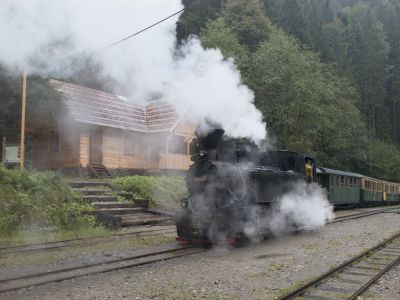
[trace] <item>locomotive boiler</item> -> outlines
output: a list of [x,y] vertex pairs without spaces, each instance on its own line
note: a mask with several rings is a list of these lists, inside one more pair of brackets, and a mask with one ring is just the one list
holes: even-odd
[[[182,211],[177,219],[177,240],[182,242],[207,243],[231,242],[240,239],[246,238],[249,229],[252,235],[262,236],[268,232],[265,221],[282,195],[287,192],[291,184],[297,181],[309,181],[314,180],[316,173],[316,163],[313,157],[287,151],[261,152],[258,146],[248,140],[238,139],[225,139],[223,129],[217,129],[204,136],[198,136],[198,145],[196,154],[192,156],[193,163],[190,167],[186,178],[188,193],[188,198],[182,200]],[[306,163],[311,167],[311,173],[306,174]]]

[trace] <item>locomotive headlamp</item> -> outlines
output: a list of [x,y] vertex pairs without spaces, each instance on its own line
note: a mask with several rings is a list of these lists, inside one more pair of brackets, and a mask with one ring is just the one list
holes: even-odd
[[186,208],[188,203],[187,202],[188,200],[189,199],[185,198],[181,200],[181,207]]

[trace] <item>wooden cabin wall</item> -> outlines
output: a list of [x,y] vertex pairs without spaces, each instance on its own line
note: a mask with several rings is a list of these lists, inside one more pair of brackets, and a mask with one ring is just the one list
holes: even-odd
[[[66,124],[56,127],[52,127],[37,129],[35,131],[33,139],[32,152],[32,161],[33,167],[39,169],[60,168],[79,167],[79,130],[73,126]],[[50,135],[52,130],[58,130],[59,136],[59,151],[52,153],[50,150]]]
[[[192,142],[195,137],[195,131],[197,127],[195,124],[183,121],[182,121],[174,128],[173,132],[169,133],[169,135],[175,135],[184,137],[186,142],[186,154],[168,153],[165,152],[161,153],[160,158],[159,169],[181,170],[188,170],[192,163],[190,159],[191,155],[190,154],[190,147],[189,143]],[[167,137],[166,144],[168,141]]]
[[[147,134],[124,131],[123,130],[108,128],[103,128],[102,131],[103,135],[102,156],[102,161],[105,166],[110,169],[153,169],[158,167],[158,157],[153,156],[147,142]],[[89,162],[88,147],[89,149],[89,131],[88,131],[81,134],[81,164],[84,165]],[[127,139],[132,139],[133,153],[130,155],[125,155],[124,150],[125,144]]]
[[193,137],[194,139],[195,135],[195,132],[197,128],[197,127],[195,124],[183,121],[184,122],[177,123],[179,124],[175,127],[173,132],[176,134],[186,136]]
[[178,154],[171,153],[167,154],[161,154],[160,157],[159,169],[180,170],[188,170],[190,165],[192,164],[191,160],[189,155],[184,155]]
[[81,129],[79,140],[80,146],[79,157],[80,165],[84,167],[86,167],[89,163],[89,128],[85,127]]
[[[170,153],[166,153],[166,146],[168,138],[172,133],[136,133],[117,129],[101,127],[102,135],[102,163],[109,169],[164,169],[187,170],[191,163],[189,155],[185,155]],[[99,130],[100,127],[93,127],[82,130],[80,134],[80,164],[85,167],[90,161],[89,154],[90,130]],[[125,153],[124,148],[129,139],[132,139],[133,152],[129,156]]]
[[[36,130],[33,140],[33,163],[35,168],[42,169],[54,168],[85,167],[90,163],[90,132],[94,130],[102,132],[102,162],[108,169],[160,169],[187,170],[191,164],[190,155],[185,155],[173,153],[166,153],[168,138],[171,135],[178,135],[188,137],[193,136],[193,128],[185,125],[178,125],[173,133],[169,132],[155,133],[144,133],[132,132],[124,130],[90,125],[77,124],[72,127],[71,126],[59,127],[60,145],[60,151],[56,153],[50,153],[50,131],[56,129],[51,127],[44,129]],[[134,150],[129,156],[124,152],[124,146],[128,139],[133,139],[132,143]]]

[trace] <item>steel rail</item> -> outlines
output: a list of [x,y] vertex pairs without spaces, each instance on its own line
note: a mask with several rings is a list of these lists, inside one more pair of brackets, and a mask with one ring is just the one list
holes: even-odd
[[[286,300],[293,299],[296,297],[301,297],[305,292],[311,288],[315,287],[326,279],[334,275],[339,273],[349,267],[353,264],[360,261],[364,258],[368,258],[371,254],[371,253],[376,252],[385,247],[389,244],[396,239],[400,237],[400,233],[396,233],[396,234],[377,245],[365,251],[351,259],[330,270],[314,279],[306,283],[302,286],[297,288],[286,294],[276,299],[279,300]],[[368,282],[364,284],[349,297],[345,298],[341,297],[341,299],[355,299],[384,274],[394,266],[400,262],[400,252],[399,256],[388,264],[387,264],[385,268],[371,278]]]
[[44,251],[62,248],[68,247],[72,247],[84,245],[90,245],[95,244],[96,240],[101,240],[100,241],[117,239],[121,237],[123,238],[132,236],[133,237],[141,237],[164,234],[165,233],[173,233],[177,230],[173,229],[165,228],[166,229],[160,228],[162,229],[147,230],[117,234],[97,236],[64,240],[53,241],[51,242],[39,243],[27,244],[15,246],[5,247],[0,248],[0,256],[5,255],[25,252]]
[[[147,233],[153,233],[148,236],[161,234],[166,233],[173,233],[175,229],[162,228],[158,229],[138,231],[118,234],[97,236],[63,240],[41,243],[26,244],[22,245],[6,247],[0,247],[0,255],[14,254],[17,253],[35,251],[43,251],[67,247],[70,247],[83,245],[87,245],[90,243],[85,243],[69,244],[70,243],[81,241],[100,240],[116,239],[116,238],[128,236],[147,236]],[[365,217],[372,215],[389,212],[400,208],[386,208],[384,209],[379,209],[347,215],[338,217],[331,221],[326,223],[329,224]],[[64,243],[68,244],[61,245],[59,245]]]
[[121,269],[150,264],[155,262],[167,260],[193,254],[201,253],[208,250],[203,248],[185,247],[181,247],[139,255],[123,258],[111,260],[80,266],[70,267],[47,272],[44,272],[0,280],[0,293],[3,293],[28,287],[42,285],[47,283],[56,282],[92,274],[103,273]]
[[399,210],[400,212],[400,208],[396,207],[398,208],[391,208],[377,209],[369,211],[352,214],[348,215],[340,216],[326,223],[329,224],[355,219],[366,217],[373,215],[389,212],[396,210]]

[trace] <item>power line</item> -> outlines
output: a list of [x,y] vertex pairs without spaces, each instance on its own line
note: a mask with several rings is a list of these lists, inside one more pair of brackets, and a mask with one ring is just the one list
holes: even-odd
[[204,1],[205,0],[198,0],[184,8],[168,16],[163,19],[144,28],[130,35],[103,48],[99,49],[94,52],[107,49],[122,43],[129,39],[130,39],[152,28],[181,13],[185,11],[186,10],[196,7]]

